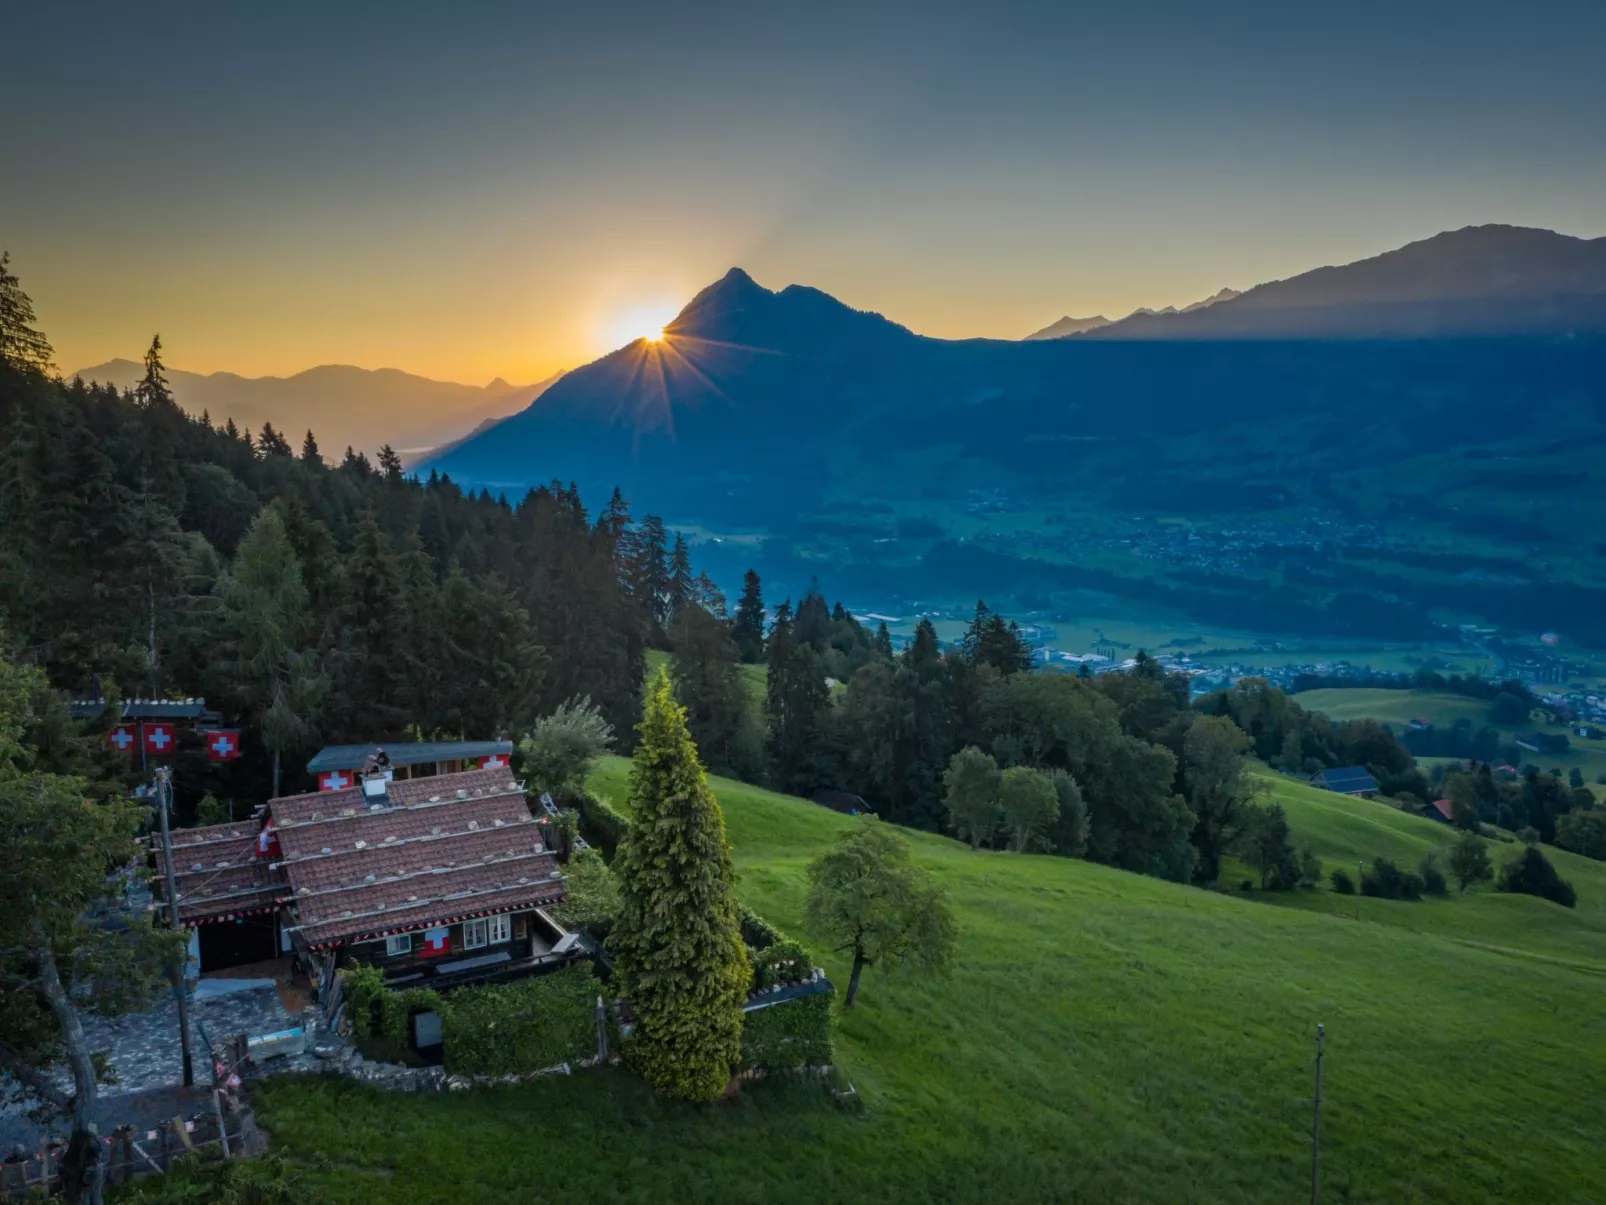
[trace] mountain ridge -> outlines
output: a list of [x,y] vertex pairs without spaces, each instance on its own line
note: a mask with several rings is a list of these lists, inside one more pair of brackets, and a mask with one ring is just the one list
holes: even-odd
[[[534,385],[512,385],[499,376],[483,386],[436,380],[393,368],[366,369],[346,364],[323,364],[286,376],[249,377],[227,371],[200,374],[170,367],[167,374],[175,400],[192,415],[207,412],[219,424],[231,418],[240,426],[256,430],[269,421],[295,443],[303,431],[311,428],[329,453],[350,446],[371,454],[386,444],[414,457],[460,439],[485,420],[503,418],[522,409],[563,376],[562,372]],[[143,364],[117,358],[78,370],[71,375],[131,389],[143,376]]]

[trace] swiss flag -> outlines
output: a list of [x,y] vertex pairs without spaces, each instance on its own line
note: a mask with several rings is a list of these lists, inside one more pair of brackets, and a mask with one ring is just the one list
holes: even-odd
[[131,753],[139,740],[135,726],[131,724],[119,724],[109,731],[106,738],[108,746],[122,753]]
[[238,729],[208,730],[206,736],[209,760],[219,762],[237,759],[240,755],[240,733]]
[[148,753],[158,755],[168,754],[174,751],[176,744],[174,725],[170,722],[147,722],[142,725],[145,749]]
[[478,764],[481,769],[506,768],[509,764],[509,756],[505,754],[492,754],[478,758]]
[[355,777],[351,772],[342,770],[333,770],[320,772],[318,780],[320,791],[338,791],[354,785]]
[[423,942],[419,952],[421,956],[428,957],[439,956],[449,952],[449,927],[440,927],[424,931]]

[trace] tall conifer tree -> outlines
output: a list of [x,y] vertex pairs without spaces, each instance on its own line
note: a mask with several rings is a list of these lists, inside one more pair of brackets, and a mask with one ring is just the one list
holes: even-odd
[[628,1059],[658,1090],[687,1099],[712,1100],[724,1089],[740,1056],[743,1006],[751,972],[741,937],[732,859],[721,814],[686,726],[684,710],[672,700],[667,672],[660,670],[649,688],[628,798],[635,822],[619,845],[613,866],[620,883],[621,907],[610,941],[620,981],[638,1025],[627,1049]]

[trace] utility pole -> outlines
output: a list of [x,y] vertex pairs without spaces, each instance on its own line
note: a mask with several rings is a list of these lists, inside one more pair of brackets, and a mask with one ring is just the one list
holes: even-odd
[[1324,1026],[1319,1023],[1317,1027],[1317,1049],[1315,1069],[1315,1088],[1313,1120],[1311,1179],[1311,1205],[1318,1205],[1319,1188],[1320,1109],[1322,1101],[1322,1067],[1324,1051]]
[[[156,771],[157,794],[165,872],[165,880],[170,922],[175,932],[183,932],[179,917],[179,906],[169,820],[171,785],[171,768],[159,767]],[[182,1055],[182,1070],[184,1087],[193,1086],[194,1080],[190,1036],[188,991],[184,973],[188,948],[180,955],[174,977],[178,1008]]]

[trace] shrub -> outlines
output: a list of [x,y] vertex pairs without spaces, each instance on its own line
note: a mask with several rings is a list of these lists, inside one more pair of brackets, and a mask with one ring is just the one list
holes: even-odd
[[740,1062],[742,1069],[761,1067],[771,1070],[788,1070],[807,1065],[817,1066],[831,1063],[833,1058],[831,1002],[835,993],[831,991],[754,1009],[744,1013]]
[[783,939],[750,956],[754,971],[754,990],[796,982],[807,977],[814,968],[813,956],[810,951],[800,943],[790,939]]
[[458,990],[440,1002],[446,1068],[460,1074],[501,1075],[525,1073],[592,1056],[596,1046],[595,1005],[597,990],[589,962],[582,962],[550,974],[530,977],[507,984],[496,984]]
[[596,848],[578,850],[567,865],[566,901],[548,909],[548,913],[566,929],[585,932],[600,941],[605,939],[610,931],[620,903],[618,886],[610,868]]
[[581,832],[588,842],[600,848],[611,859],[619,843],[630,829],[631,821],[626,815],[614,808],[610,802],[589,790],[566,792],[565,806],[575,807],[579,815]]
[[345,971],[345,992],[354,1035],[371,1049],[376,1043],[383,1056],[396,1057],[410,1045],[409,1022],[416,1012],[433,1011],[441,1015],[444,1062],[453,1073],[495,1075],[526,1073],[588,1056],[595,1047],[594,1009],[596,989],[589,963],[581,963],[548,975],[531,977],[509,984],[463,988],[444,996],[426,987],[397,991],[386,988],[379,968],[358,966]]
[[1353,895],[1355,891],[1355,883],[1351,876],[1342,867],[1332,870],[1330,877],[1330,881],[1333,891],[1342,895]]
[[760,951],[786,940],[784,934],[744,904],[739,904],[739,920],[742,940],[751,950]]
[[1526,846],[1535,846],[1541,841],[1541,834],[1532,825],[1523,828],[1516,833],[1517,840]]
[[1323,868],[1321,860],[1312,847],[1306,846],[1299,851],[1299,870],[1300,884],[1304,889],[1315,890],[1322,877]]
[[224,1159],[215,1154],[192,1153],[175,1158],[167,1174],[138,1182],[137,1187],[127,1190],[128,1199],[163,1205],[313,1205],[327,1200],[324,1190],[306,1181],[304,1171],[277,1151],[255,1159]]
[[1420,900],[1423,888],[1423,881],[1418,875],[1408,872],[1397,866],[1388,858],[1378,857],[1373,860],[1371,869],[1363,873],[1361,884],[1361,893],[1371,897],[1398,900]]
[[1457,880],[1461,891],[1465,892],[1472,884],[1489,880],[1494,876],[1487,847],[1482,839],[1475,833],[1465,831],[1451,848],[1449,858],[1450,870]]
[[1528,845],[1522,853],[1503,867],[1496,885],[1501,892],[1528,894],[1549,900],[1570,908],[1576,907],[1576,893],[1571,884],[1560,878],[1554,868],[1536,845]]
[[1422,889],[1425,894],[1441,897],[1448,895],[1446,876],[1440,868],[1434,855],[1430,854],[1424,857],[1419,866],[1418,874],[1422,883]]
[[525,772],[538,788],[550,791],[581,787],[596,760],[605,754],[614,742],[614,731],[588,697],[567,700],[550,715],[538,720],[519,747]]

